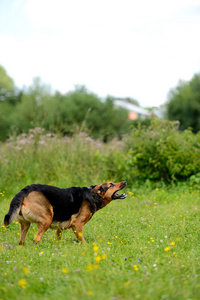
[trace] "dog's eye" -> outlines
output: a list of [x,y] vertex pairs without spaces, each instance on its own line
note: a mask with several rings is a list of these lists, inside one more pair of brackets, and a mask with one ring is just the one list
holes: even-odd
[[110,187],[114,187],[114,184],[112,183],[111,182]]

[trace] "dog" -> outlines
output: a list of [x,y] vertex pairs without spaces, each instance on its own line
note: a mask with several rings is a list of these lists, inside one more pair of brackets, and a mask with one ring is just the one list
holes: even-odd
[[86,243],[83,234],[83,226],[91,219],[95,212],[109,204],[113,200],[124,199],[128,196],[125,194],[118,194],[119,191],[126,187],[126,181],[115,183],[110,181],[89,187],[78,187],[60,188],[48,185],[36,184],[28,185],[15,195],[10,204],[10,208],[4,219],[4,225],[7,226],[16,218],[21,226],[21,232],[19,244],[24,246],[26,235],[31,224],[32,223],[37,223],[38,229],[33,241],[37,243],[41,241],[43,234],[50,228],[56,230],[56,235],[58,239],[61,239],[62,231],[71,227],[80,243]]

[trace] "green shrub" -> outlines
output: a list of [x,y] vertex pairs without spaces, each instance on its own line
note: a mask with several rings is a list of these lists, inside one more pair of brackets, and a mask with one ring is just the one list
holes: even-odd
[[125,146],[125,153],[117,152],[113,152],[109,157],[107,163],[108,164],[111,177],[114,173],[118,173],[117,178],[125,178],[132,184],[136,180],[152,180],[157,181],[161,180],[165,182],[171,182],[177,180],[186,180],[191,176],[200,172],[200,133],[195,135],[189,129],[182,132],[178,130],[176,122],[163,121],[157,120],[152,120],[150,127],[140,126],[132,130],[132,134],[127,140]]

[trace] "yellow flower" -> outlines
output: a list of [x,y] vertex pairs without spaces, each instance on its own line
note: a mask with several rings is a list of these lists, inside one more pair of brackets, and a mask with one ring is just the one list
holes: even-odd
[[104,259],[106,259],[106,255],[102,255],[102,259],[106,260]]
[[124,285],[125,286],[127,286],[133,282],[129,280],[130,281],[125,282]]
[[180,241],[180,240],[179,236],[177,239],[176,237],[176,241]]
[[63,268],[62,271],[62,273],[66,274],[67,272],[68,274],[68,270],[65,268]]
[[175,242],[171,242],[170,245],[173,246],[175,245]]
[[169,251],[170,249],[170,247],[166,246],[168,247],[165,247],[164,251]]
[[139,271],[137,270],[139,269],[137,265],[133,265],[133,269],[134,267],[135,271]]
[[99,248],[96,244],[93,248],[94,252],[96,252],[100,249]]
[[99,255],[95,258],[95,262],[98,263],[99,263],[101,259],[100,255]]
[[112,243],[111,242],[107,242],[107,244],[111,245]]
[[27,280],[23,279],[21,279],[18,281],[18,285],[21,287],[25,289],[26,288]]
[[92,291],[88,291],[87,293],[90,297],[91,295],[92,297],[93,293]]
[[87,271],[93,271],[94,267],[91,263],[90,265],[89,265],[86,267]]
[[25,274],[31,273],[30,272],[29,268],[25,267],[23,270]]

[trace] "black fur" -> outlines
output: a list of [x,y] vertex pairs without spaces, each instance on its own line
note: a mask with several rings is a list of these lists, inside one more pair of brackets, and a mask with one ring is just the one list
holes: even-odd
[[93,196],[92,197],[91,189],[86,187],[81,187],[59,188],[54,186],[38,184],[32,184],[24,188],[17,194],[15,196],[11,202],[9,211],[4,220],[4,225],[5,223],[9,224],[10,218],[13,213],[19,208],[22,201],[28,194],[34,191],[41,192],[48,200],[53,207],[54,214],[53,221],[65,221],[69,219],[74,214],[78,213],[82,203],[83,199],[87,200],[90,204],[91,212],[93,215],[96,209]]

